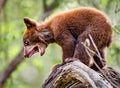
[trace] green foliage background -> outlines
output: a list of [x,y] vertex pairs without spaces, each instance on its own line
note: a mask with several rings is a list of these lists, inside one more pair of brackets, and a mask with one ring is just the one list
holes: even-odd
[[[0,14],[0,73],[2,73],[6,67],[17,54],[19,53],[23,46],[22,41],[22,37],[25,27],[23,20],[24,17],[29,17],[33,19],[38,20],[43,12],[43,0],[8,0],[5,7]],[[54,44],[51,44],[47,49],[45,55],[41,57],[39,54],[34,55],[33,57],[29,59],[25,59],[12,74],[5,85],[5,88],[40,88],[50,72],[52,68],[55,64],[61,63],[61,59],[62,53],[61,49],[58,45]],[[107,61],[109,66],[111,66],[120,71],[120,10],[120,0],[59,0],[59,4],[57,0],[54,4],[59,5],[55,8],[50,16],[45,19],[47,19],[51,17],[51,16],[60,12],[69,10],[70,9],[81,7],[93,7],[99,9],[107,14],[111,21],[113,27],[114,33],[114,39],[112,46],[108,49],[107,56]],[[49,5],[55,0],[46,0],[47,4],[48,5]],[[119,12],[114,12],[117,11]]]

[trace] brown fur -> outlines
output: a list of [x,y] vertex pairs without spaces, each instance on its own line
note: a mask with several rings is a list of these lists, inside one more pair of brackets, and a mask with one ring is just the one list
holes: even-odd
[[[26,18],[24,19],[27,29],[24,34],[23,41],[29,40],[31,46],[32,43],[40,43],[44,44],[45,43],[47,44],[55,42],[61,46],[63,51],[63,62],[64,62],[66,58],[73,57],[77,58],[78,59],[87,65],[93,68],[94,70],[95,66],[92,64],[89,65],[90,59],[85,50],[85,49],[81,43],[81,42],[85,42],[86,38],[88,38],[89,40],[88,34],[91,34],[92,37],[99,50],[104,62],[104,65],[103,65],[99,62],[99,58],[95,55],[92,55],[97,63],[101,68],[105,66],[106,62],[105,63],[104,49],[110,45],[111,43],[112,29],[110,24],[109,23],[107,18],[102,12],[95,9],[89,8],[80,8],[76,9],[62,13],[59,14],[44,22],[39,24],[36,22],[28,18]],[[92,45],[90,41],[90,45],[89,47],[90,49],[95,51],[94,47]],[[28,27],[27,24],[37,24],[34,26],[30,26],[30,28]],[[32,29],[30,30],[28,29]]]

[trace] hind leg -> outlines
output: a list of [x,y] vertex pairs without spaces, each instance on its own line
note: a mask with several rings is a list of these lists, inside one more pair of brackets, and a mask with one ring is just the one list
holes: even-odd
[[74,55],[73,57],[79,59],[80,61],[88,66],[89,66],[90,58],[86,52],[85,48],[81,43],[80,41],[76,46],[75,50]]
[[[96,39],[101,39],[100,36],[101,38],[100,33],[98,37],[98,34],[97,36],[93,36],[93,34],[87,32],[82,33],[79,37],[78,36],[77,43],[75,49],[75,51],[73,57],[78,59],[85,64],[90,67],[94,69],[95,71],[97,68],[94,63],[94,62],[95,61],[101,69],[102,68],[104,67],[106,63],[105,58],[104,51],[103,47],[106,47],[101,45],[104,43],[100,42],[103,40],[99,40],[99,41]],[[93,40],[99,50],[100,53],[102,58],[103,58],[101,62],[100,58],[98,58],[95,54],[90,52],[89,55],[90,53],[90,56],[89,57],[88,53],[87,54],[86,49],[82,43],[85,43],[83,44],[87,45],[88,48],[93,51],[96,52],[96,50],[91,41],[89,38],[88,34],[92,34],[91,35],[93,38]],[[86,40],[90,41],[86,44]],[[93,59],[91,59],[90,57],[91,56]],[[95,60],[94,61],[93,62],[93,60],[94,59]]]
[[[88,32],[85,32],[80,35],[79,36],[77,40],[77,45],[76,43],[75,51],[73,57],[78,59],[82,62],[88,66],[90,66],[91,59],[90,58],[87,52],[86,53],[86,49],[83,44],[84,43],[86,45],[91,49],[93,50],[91,44],[90,46],[90,42],[88,36]],[[86,44],[86,40],[87,40],[87,44]],[[93,57],[92,53],[91,56]]]

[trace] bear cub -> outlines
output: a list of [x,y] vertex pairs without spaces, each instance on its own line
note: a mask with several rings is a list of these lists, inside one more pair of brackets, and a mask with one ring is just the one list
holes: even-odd
[[93,62],[88,55],[85,50],[85,48],[82,43],[84,43],[86,40],[87,38],[89,45],[89,49],[93,50],[95,53],[96,51],[93,45],[90,40],[88,35],[90,34],[92,37],[99,51],[102,58],[103,63],[100,62],[100,58],[97,57],[96,54],[91,54],[91,55],[94,59],[100,68],[103,68],[106,64],[106,62],[104,52],[106,47],[109,47],[112,41],[112,28],[108,19],[106,15],[97,9],[84,7],[85,8],[81,8],[75,9],[61,13],[60,13],[41,23],[39,23],[29,18],[24,18],[24,22],[26,26],[26,29],[23,36],[24,50],[24,54],[26,57],[30,57],[34,54],[38,52],[39,52],[41,56],[45,53],[45,50],[47,46],[51,43],[56,43],[61,46],[63,53],[62,59],[62,63],[64,63],[66,58],[68,58],[73,57],[78,59],[82,62],[95,70],[96,70],[96,67]]

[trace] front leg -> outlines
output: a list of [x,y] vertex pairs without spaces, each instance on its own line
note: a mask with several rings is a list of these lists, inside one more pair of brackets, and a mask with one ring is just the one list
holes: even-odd
[[76,41],[74,37],[72,35],[68,30],[66,30],[60,34],[56,39],[56,41],[62,48],[63,54],[62,58],[62,62],[65,62],[65,59],[71,57],[73,57],[74,52],[76,43]]

